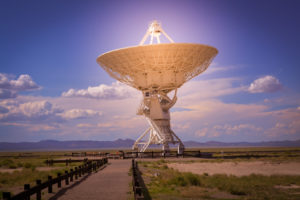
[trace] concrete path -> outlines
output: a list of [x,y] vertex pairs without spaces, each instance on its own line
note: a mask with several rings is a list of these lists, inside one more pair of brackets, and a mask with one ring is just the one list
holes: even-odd
[[48,199],[52,200],[56,199],[63,200],[94,200],[98,199],[105,200],[125,200],[129,198],[130,186],[131,178],[128,174],[131,166],[131,160],[129,159],[127,160],[109,160],[109,164],[105,168],[82,179],[67,188],[64,188],[56,193],[55,195]]

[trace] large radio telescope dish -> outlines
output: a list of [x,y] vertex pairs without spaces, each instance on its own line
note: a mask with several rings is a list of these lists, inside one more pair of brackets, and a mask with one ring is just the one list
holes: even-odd
[[176,43],[169,44],[153,44],[119,49],[108,52],[98,57],[97,62],[114,78],[141,91],[156,89],[168,92],[181,86],[186,82],[206,70],[218,51],[213,47],[198,44]]
[[[157,21],[153,21],[150,25],[144,37],[138,46],[131,47],[114,50],[100,55],[97,59],[98,64],[112,77],[119,81],[137,89],[143,92],[144,99],[143,100],[137,114],[145,116],[149,123],[150,127],[138,138],[133,147],[141,152],[145,151],[150,144],[162,144],[165,152],[169,152],[169,143],[178,144],[178,153],[182,153],[184,147],[181,141],[171,129],[170,122],[170,115],[169,110],[175,103],[177,99],[176,95],[177,89],[189,80],[205,71],[218,52],[216,48],[207,45],[183,43],[175,43],[166,33]],[[166,44],[160,44],[160,35],[162,34],[172,43]],[[175,94],[172,100],[166,94],[175,89]],[[148,37],[150,37],[150,45],[144,45],[144,44]],[[157,44],[153,44],[153,37],[157,38]],[[142,141],[147,135],[149,136],[147,141]]]

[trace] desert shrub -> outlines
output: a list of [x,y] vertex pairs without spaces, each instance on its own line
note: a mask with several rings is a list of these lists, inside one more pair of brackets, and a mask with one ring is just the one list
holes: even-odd
[[17,163],[17,167],[23,167],[23,163],[19,162]]
[[229,190],[231,194],[236,195],[246,195],[246,193],[245,192],[235,188],[230,188],[230,190]]
[[7,167],[10,169],[16,169],[17,167],[17,165],[13,163],[14,164],[11,164]]
[[33,171],[35,171],[36,167],[37,166],[32,166],[29,168]]
[[161,177],[164,179],[167,179],[166,183],[168,184],[166,185],[174,185],[183,187],[188,186],[200,186],[201,184],[200,177],[197,175],[190,173],[183,173],[177,172],[172,170],[171,173],[166,176]]
[[158,162],[157,160],[157,164],[162,164],[166,163],[166,160],[162,159],[161,158]]
[[9,167],[9,166],[14,164],[14,161],[10,159],[5,159],[0,162],[0,167]]
[[185,173],[184,176],[187,181],[189,185],[198,186],[202,185],[201,184],[201,182],[199,176],[191,173]]
[[32,167],[32,164],[27,162],[27,163],[24,164],[24,167],[28,169]]
[[144,162],[143,167],[147,167],[149,166],[145,163]]
[[167,165],[163,165],[162,169],[163,168],[164,169],[168,169],[168,166]]
[[179,176],[172,177],[171,180],[170,178],[168,182],[170,185],[183,186],[187,186],[188,184],[186,180],[185,180],[183,176],[177,175]]

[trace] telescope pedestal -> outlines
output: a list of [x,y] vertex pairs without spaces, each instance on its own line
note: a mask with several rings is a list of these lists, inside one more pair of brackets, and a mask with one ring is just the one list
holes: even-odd
[[182,154],[184,150],[184,146],[182,142],[176,134],[171,130],[170,134],[166,137],[163,136],[165,135],[160,132],[162,131],[156,131],[158,127],[152,126],[152,123],[149,123],[150,127],[137,139],[132,148],[134,150],[136,150],[140,152],[144,152],[148,147],[149,145],[153,144],[162,145],[162,149],[163,153],[168,154],[170,151],[169,143],[174,144],[178,144],[178,154]]

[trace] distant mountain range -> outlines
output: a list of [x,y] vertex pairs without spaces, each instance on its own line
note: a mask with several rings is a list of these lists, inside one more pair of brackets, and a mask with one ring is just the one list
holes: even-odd
[[[37,150],[59,150],[94,149],[128,149],[132,147],[134,140],[130,139],[118,139],[114,141],[65,141],[49,140],[45,140],[37,142],[19,142],[15,143],[9,142],[0,142],[0,151],[14,151]],[[254,143],[244,142],[228,143],[222,142],[212,141],[201,143],[202,142],[188,141],[184,142],[185,147],[245,147],[300,147],[300,140],[296,140],[294,141],[280,141],[258,142],[252,142]]]

